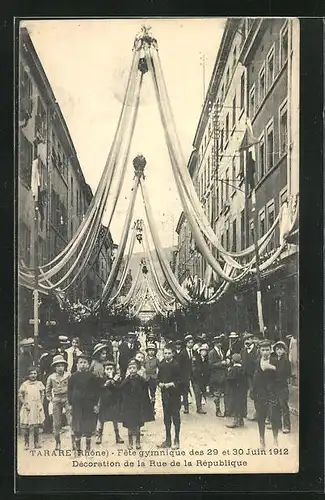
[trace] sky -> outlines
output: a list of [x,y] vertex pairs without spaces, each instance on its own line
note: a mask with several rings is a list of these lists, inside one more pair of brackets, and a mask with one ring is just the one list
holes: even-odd
[[[204,93],[202,55],[205,54],[205,91],[209,83],[226,20],[222,18],[182,19],[86,19],[25,20],[23,24],[27,28],[68,126],[86,182],[90,185],[94,194],[108,155],[117,124],[126,87],[126,82],[132,58],[133,40],[143,24],[151,26],[151,34],[158,40],[159,54],[180,141],[186,160],[189,158],[203,102]],[[122,191],[110,229],[115,243],[119,241],[130,195],[133,173],[132,159],[140,152],[147,158],[146,183],[161,242],[164,247],[177,245],[176,225],[182,210],[170,163],[151,78],[147,72],[144,79],[137,122],[130,153],[129,163]],[[134,218],[145,218],[139,189],[135,210]]]

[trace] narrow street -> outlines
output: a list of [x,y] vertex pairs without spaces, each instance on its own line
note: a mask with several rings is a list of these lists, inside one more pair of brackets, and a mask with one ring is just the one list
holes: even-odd
[[[259,443],[257,423],[245,420],[245,427],[234,429],[227,428],[226,424],[229,420],[225,418],[215,418],[214,413],[214,404],[209,397],[205,408],[207,415],[196,415],[194,404],[190,404],[190,411],[188,415],[181,414],[181,432],[180,449],[167,456],[164,450],[159,450],[156,446],[164,440],[164,430],[161,405],[158,397],[156,421],[145,424],[141,441],[142,451],[134,450],[130,452],[127,448],[127,430],[121,427],[121,436],[126,444],[116,446],[112,424],[108,422],[105,426],[102,445],[95,445],[93,439],[92,456],[77,456],[70,450],[71,444],[68,428],[62,432],[62,457],[54,449],[55,445],[53,436],[47,434],[42,436],[42,449],[25,451],[21,438],[18,443],[18,472],[23,475],[88,474],[146,474],[190,473],[194,474],[207,473],[244,473],[246,468],[251,472],[294,472],[299,468],[296,461],[298,445],[297,436],[298,418],[292,415],[292,434],[279,434],[279,450],[273,450],[272,430],[266,430],[266,455],[253,455],[249,453],[259,453]],[[86,447],[83,439],[82,448]]]

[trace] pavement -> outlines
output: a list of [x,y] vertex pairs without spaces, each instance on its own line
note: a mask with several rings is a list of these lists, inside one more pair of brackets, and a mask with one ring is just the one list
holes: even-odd
[[[209,397],[203,408],[208,412],[204,415],[196,414],[194,402],[190,406],[190,412],[187,416],[181,412],[180,450],[159,450],[156,446],[164,440],[164,430],[160,398],[158,394],[156,420],[145,424],[142,430],[141,444],[142,450],[127,450],[127,430],[120,425],[120,431],[124,444],[116,445],[112,423],[105,423],[103,441],[102,445],[96,445],[93,438],[91,455],[86,456],[85,452],[80,456],[71,450],[71,443],[68,427],[62,433],[62,451],[54,452],[55,445],[53,436],[48,434],[41,435],[41,450],[24,450],[22,439],[18,438],[17,453],[18,473],[22,475],[107,474],[156,474],[187,473],[192,474],[297,472],[299,451],[298,436],[298,417],[291,415],[292,431],[289,435],[280,432],[278,448],[274,448],[272,430],[266,430],[266,448],[263,452],[259,447],[258,423],[246,420],[244,427],[235,429],[227,428],[226,424],[230,419],[215,417],[213,400]],[[249,402],[249,415],[253,410],[251,400]],[[82,450],[86,445],[82,439]]]

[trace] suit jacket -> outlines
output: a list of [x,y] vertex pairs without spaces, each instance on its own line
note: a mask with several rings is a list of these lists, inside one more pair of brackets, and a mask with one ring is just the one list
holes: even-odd
[[256,346],[255,345],[249,353],[244,347],[241,352],[242,364],[244,372],[247,378],[249,377],[253,377],[257,366],[259,354],[258,355],[258,350]]
[[284,354],[279,360],[276,356],[272,356],[272,362],[276,367],[275,377],[275,381],[276,389],[278,390],[283,389],[288,387],[288,380],[291,375],[291,367],[290,362],[286,354]]
[[202,359],[202,357],[198,354],[197,354],[193,357],[192,366],[192,380],[200,385],[202,388],[207,386],[209,382],[209,379],[210,371],[208,358]]
[[208,353],[208,360],[210,371],[210,386],[212,387],[216,385],[220,385],[224,383],[225,379],[226,369],[226,365],[223,365],[222,362],[226,358],[224,356],[220,356],[214,348]]
[[134,357],[137,351],[135,344],[134,347],[130,349],[128,343],[124,342],[120,345],[119,350],[119,364],[121,372],[125,373],[127,369],[128,363],[130,359]]
[[180,381],[183,383],[188,383],[191,379],[191,361],[186,350],[182,349],[179,353],[175,353],[174,359],[176,360],[180,367],[181,379]]

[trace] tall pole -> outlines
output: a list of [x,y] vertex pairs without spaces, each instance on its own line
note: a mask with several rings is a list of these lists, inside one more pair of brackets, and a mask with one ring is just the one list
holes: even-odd
[[252,236],[254,244],[256,263],[256,273],[257,303],[257,307],[259,327],[261,333],[265,336],[264,325],[263,313],[261,291],[261,287],[260,270],[259,266],[260,264],[258,248],[258,234],[257,230],[258,226],[258,217],[256,209],[255,194],[255,187],[252,191],[252,201],[253,223]]
[[38,301],[39,297],[38,282],[38,269],[39,265],[38,260],[38,228],[39,210],[38,203],[35,199],[34,204],[34,220],[33,243],[33,250],[34,248],[33,257],[34,281],[34,290],[33,294],[34,298],[34,355],[34,361],[35,365],[38,365],[39,353],[38,337],[39,335],[39,318]]

